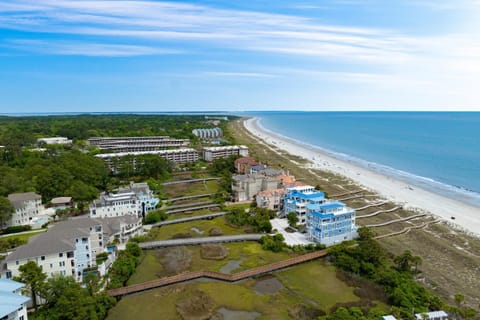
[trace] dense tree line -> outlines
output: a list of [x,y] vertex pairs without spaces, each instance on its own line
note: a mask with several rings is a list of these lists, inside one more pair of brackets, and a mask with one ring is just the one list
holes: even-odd
[[[108,311],[115,303],[115,299],[108,296],[106,292],[101,290],[101,285],[95,275],[88,275],[85,282],[85,287],[83,287],[70,276],[64,276],[58,275],[48,279],[46,275],[34,261],[30,261],[19,268],[20,274],[17,280],[26,284],[27,288],[31,295],[35,311],[29,318],[40,320],[61,320],[104,319]],[[37,298],[41,298],[43,303],[37,307]]]
[[76,140],[84,140],[91,137],[104,136],[146,136],[167,135],[178,138],[185,138],[196,139],[191,130],[196,128],[213,127],[202,115],[138,115],[125,114],[121,115],[75,115],[19,117],[0,117],[0,144],[8,147],[32,145],[38,137],[61,136]]
[[[391,259],[385,250],[373,238],[373,233],[368,229],[362,227],[359,231],[359,239],[357,245],[346,243],[333,247],[330,252],[330,256],[336,267],[360,277],[366,278],[382,286],[384,289],[389,304],[393,306],[392,311],[397,317],[408,319],[411,315],[413,310],[418,313],[430,310],[440,310],[444,305],[441,299],[437,296],[431,293],[414,281],[414,276],[417,271],[417,266],[421,263],[421,259],[414,257],[408,250],[401,255]],[[358,313],[360,309],[350,310],[339,310],[335,317],[329,316],[321,319],[376,319],[379,317],[371,317],[366,309],[360,317]]]

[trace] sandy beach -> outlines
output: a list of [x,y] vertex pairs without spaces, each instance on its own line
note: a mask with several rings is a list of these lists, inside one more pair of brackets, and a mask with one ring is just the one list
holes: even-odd
[[[415,186],[413,187],[405,183],[352,164],[335,158],[324,152],[300,144],[292,140],[278,135],[259,126],[258,122],[258,118],[250,118],[243,122],[244,126],[250,133],[271,145],[281,149],[291,154],[302,157],[308,160],[310,168],[329,171],[347,177],[363,187],[375,192],[384,198],[401,205],[409,209],[419,210],[423,212],[427,212],[435,216],[454,224],[461,229],[475,234],[480,236],[480,209],[458,201],[438,195]],[[450,218],[455,216],[455,221]]]

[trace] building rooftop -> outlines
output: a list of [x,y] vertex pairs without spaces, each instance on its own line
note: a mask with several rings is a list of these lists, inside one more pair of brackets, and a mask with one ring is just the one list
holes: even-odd
[[25,286],[24,284],[10,279],[0,278],[0,292],[9,292],[11,293]]
[[33,192],[28,192],[24,193],[16,193],[10,194],[9,193],[8,198],[13,204],[13,202],[22,201],[37,200],[41,199],[41,196]]
[[74,238],[90,236],[90,227],[101,225],[103,229],[102,233],[111,236],[120,230],[120,224],[133,224],[139,222],[140,218],[129,216],[121,216],[123,217],[105,218],[101,219],[85,217],[74,218],[54,224],[48,231],[35,236],[31,237],[28,244],[17,247],[11,254],[6,257],[5,262],[20,260],[35,257],[62,252],[71,251],[75,249]]
[[442,319],[448,317],[448,315],[446,312],[442,311],[435,311],[431,312],[427,312],[423,313],[415,314],[416,319],[420,320],[424,319],[423,314],[427,315],[429,317],[426,319]]
[[15,208],[16,209],[20,209],[25,207],[25,202],[28,201],[41,200],[41,196],[33,192],[29,192],[25,193],[18,193],[10,194],[8,195],[8,199]]
[[54,198],[50,201],[52,205],[53,204],[67,204],[71,202],[72,201],[72,197],[57,197],[55,198]]
[[269,189],[262,191],[258,192],[257,195],[258,196],[266,196],[283,195],[285,192],[285,190],[281,188],[279,189]]
[[125,152],[109,153],[99,154],[95,155],[95,157],[102,158],[121,157],[131,155],[135,156],[142,155],[159,155],[181,153],[198,152],[194,149],[190,148],[180,148],[179,149],[159,150],[151,151],[147,151]]
[[4,319],[3,318],[18,310],[21,305],[26,303],[31,299],[27,297],[17,294],[6,292],[0,291],[0,318]]
[[232,150],[243,149],[247,149],[249,148],[243,145],[232,145],[230,146],[226,146],[208,147],[204,147],[203,150],[208,151],[214,152],[217,151]]
[[257,165],[257,161],[252,157],[243,157],[236,159],[235,162],[236,165],[241,164]]

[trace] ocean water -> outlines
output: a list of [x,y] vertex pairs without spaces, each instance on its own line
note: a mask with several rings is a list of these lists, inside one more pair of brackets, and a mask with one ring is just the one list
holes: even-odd
[[260,124],[265,128],[274,132],[328,152],[333,156],[356,164],[448,197],[457,199],[480,208],[480,112],[459,113],[453,112],[259,112],[248,114],[260,118]]

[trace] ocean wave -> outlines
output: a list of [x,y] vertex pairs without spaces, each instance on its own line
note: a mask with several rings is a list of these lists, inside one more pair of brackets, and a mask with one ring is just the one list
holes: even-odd
[[393,179],[399,180],[413,186],[421,188],[442,196],[467,203],[476,207],[480,207],[480,193],[461,186],[456,186],[438,181],[432,178],[418,175],[375,162],[369,161],[347,154],[335,151],[313,144],[304,142],[284,135],[266,128],[262,123],[262,118],[257,117],[257,124],[260,129],[268,133],[296,144],[322,152],[336,159],[341,160]]

